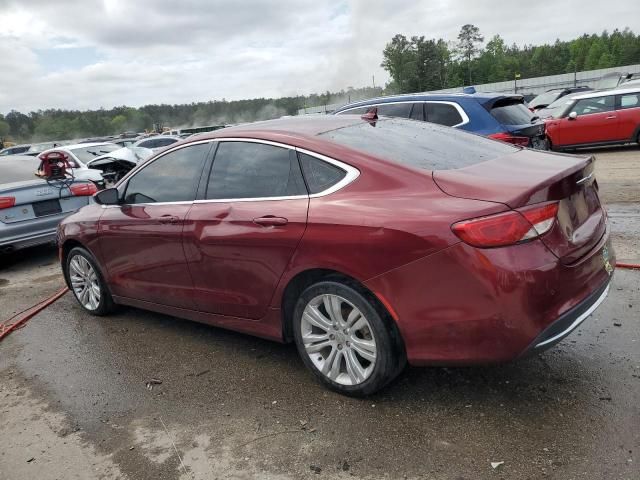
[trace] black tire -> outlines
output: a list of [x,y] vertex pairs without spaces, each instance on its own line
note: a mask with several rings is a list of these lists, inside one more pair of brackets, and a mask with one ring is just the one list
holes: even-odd
[[[366,298],[370,296],[353,285],[349,285],[340,281],[322,281],[307,288],[298,299],[293,316],[293,324],[294,338],[299,354],[307,368],[311,371],[318,380],[330,389],[345,395],[360,397],[370,395],[378,391],[391,382],[402,370],[406,364],[406,360],[400,337],[387,313],[376,304],[373,298]],[[338,295],[357,308],[364,316],[368,322],[375,343],[376,355],[375,362],[368,377],[363,381],[354,385],[345,385],[334,381],[320,371],[319,367],[314,364],[306,350],[302,337],[303,313],[309,302],[321,295]],[[342,355],[346,357],[347,347],[340,347],[345,349]]]
[[[67,256],[64,266],[64,273],[67,284],[81,307],[90,314],[97,316],[104,316],[115,311],[116,307],[100,269],[93,255],[87,249],[80,247],[74,247]],[[70,273],[70,265],[75,256],[79,256],[88,262],[96,273],[97,281],[100,291],[100,298],[96,308],[92,309],[84,305],[72,285]]]

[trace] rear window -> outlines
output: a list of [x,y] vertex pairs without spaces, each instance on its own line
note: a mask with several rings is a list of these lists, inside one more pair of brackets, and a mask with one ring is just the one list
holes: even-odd
[[516,147],[466,132],[430,123],[399,119],[381,119],[374,123],[364,122],[322,133],[320,136],[328,140],[365,153],[411,167],[429,170],[443,170],[460,168],[489,160],[518,151]]
[[549,105],[555,101],[561,96],[561,92],[557,91],[551,92],[546,92],[534,98],[529,104],[532,107],[545,106]]
[[14,156],[0,159],[0,185],[9,183],[32,180],[36,180],[39,178],[34,175],[40,164],[40,160],[34,157],[28,156]]
[[521,125],[530,124],[533,115],[531,111],[526,107],[522,101],[514,100],[509,100],[505,101],[499,101],[495,103],[491,109],[492,116],[500,123],[504,125]]

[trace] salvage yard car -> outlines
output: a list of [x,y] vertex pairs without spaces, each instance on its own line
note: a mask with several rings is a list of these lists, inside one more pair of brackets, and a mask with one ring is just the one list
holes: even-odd
[[335,110],[334,115],[353,114],[365,114],[375,106],[377,115],[418,120],[449,126],[517,145],[544,150],[548,149],[543,122],[527,108],[522,95],[514,95],[494,93],[464,93],[460,94],[411,94],[383,97],[350,104]]
[[280,341],[294,341],[305,365],[328,387],[348,395],[369,395],[391,382],[406,365],[463,365],[508,361],[549,348],[573,331],[606,297],[615,263],[606,214],[599,200],[593,157],[564,156],[530,150],[431,123],[384,117],[369,122],[356,115],[290,117],[233,127],[201,135],[163,151],[134,169],[114,187],[95,194],[93,203],[61,222],[58,233],[61,264],[67,283],[81,306],[92,315],[108,315],[118,303],[147,309]]
[[588,146],[624,144],[636,142],[640,143],[640,86],[632,87],[570,96],[562,105],[555,103],[548,110],[552,116],[546,119],[547,125],[547,135],[554,150],[562,150]]
[[88,204],[91,195],[97,191],[94,184],[85,180],[65,181],[46,181],[34,175],[40,163],[36,158],[29,156],[16,156],[1,157],[0,162],[0,253],[11,251],[31,246],[54,242],[56,237],[56,229],[60,220],[84,206]]
[[97,143],[84,143],[69,145],[55,147],[44,151],[37,157],[39,158],[53,152],[58,152],[63,154],[67,157],[72,169],[73,176],[79,179],[89,180],[96,184],[99,188],[103,188],[105,185],[104,179],[100,170],[89,168],[86,164],[91,160],[119,149],[119,146],[111,143],[99,142]]

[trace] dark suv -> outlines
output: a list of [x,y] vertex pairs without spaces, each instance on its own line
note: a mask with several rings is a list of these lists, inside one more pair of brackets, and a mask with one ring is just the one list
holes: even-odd
[[548,150],[544,122],[534,115],[526,106],[522,95],[490,93],[463,93],[461,94],[409,94],[377,98],[346,105],[336,110],[334,115],[351,114],[363,115],[375,107],[377,115],[406,118],[449,126],[472,132],[495,139],[525,147]]

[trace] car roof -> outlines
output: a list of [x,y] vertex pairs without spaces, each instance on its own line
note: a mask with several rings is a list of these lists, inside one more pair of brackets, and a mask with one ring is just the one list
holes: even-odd
[[219,138],[232,138],[237,136],[246,137],[256,136],[261,137],[274,135],[281,136],[304,138],[314,137],[326,132],[358,124],[365,121],[358,115],[332,115],[318,114],[320,115],[287,116],[276,119],[242,124],[210,132],[204,132],[195,137],[190,137],[184,143]]
[[439,101],[443,101],[461,99],[474,99],[482,103],[493,100],[505,98],[524,98],[519,94],[492,93],[490,92],[477,92],[472,94],[466,93],[415,93],[378,97],[351,103],[341,106],[336,110],[343,110],[347,108],[352,108],[369,105],[373,103],[386,103],[406,101],[424,101],[428,100]]
[[56,147],[49,149],[50,150],[60,149],[65,150],[72,150],[78,148],[94,147],[97,146],[111,145],[114,143],[110,142],[92,142],[88,143],[82,143],[67,145],[60,145]]
[[595,98],[605,96],[625,94],[631,93],[640,93],[640,84],[639,86],[626,88],[617,87],[617,88],[606,90],[599,90],[592,92],[584,94],[575,95],[570,98],[575,99],[579,100],[582,99]]
[[182,138],[176,135],[167,135],[160,134],[156,135],[150,136],[136,141],[139,142],[154,139],[168,139],[166,138],[172,139],[181,140]]

